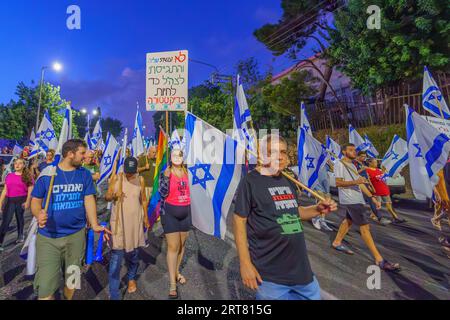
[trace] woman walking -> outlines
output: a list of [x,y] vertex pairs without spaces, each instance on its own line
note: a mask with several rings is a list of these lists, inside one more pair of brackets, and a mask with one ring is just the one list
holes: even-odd
[[173,149],[170,155],[169,167],[159,176],[159,191],[162,197],[161,212],[161,222],[167,242],[167,263],[168,267],[170,284],[169,293],[169,299],[178,299],[177,282],[183,284],[187,281],[179,272],[180,265],[185,251],[185,243],[191,226],[190,201],[190,196],[187,171],[183,163],[183,155],[182,151],[178,149]]
[[110,221],[112,233],[112,244],[109,245],[112,247],[111,259],[109,267],[109,287],[111,300],[118,300],[121,298],[119,289],[120,283],[120,273],[123,257],[128,262],[128,293],[133,293],[137,290],[136,281],[136,276],[139,264],[138,247],[145,247],[144,230],[144,225],[148,227],[146,204],[144,181],[137,173],[137,159],[131,157],[127,157],[124,162],[124,174],[114,175],[110,180],[108,190],[105,197],[107,201],[113,201],[112,213]]
[[0,252],[4,251],[3,242],[8,229],[14,215],[16,216],[18,237],[16,243],[24,243],[24,210],[30,209],[31,193],[34,182],[29,171],[26,167],[26,161],[20,157],[13,162],[14,170],[15,171],[8,174],[5,179],[5,185],[0,197],[0,210],[3,214],[2,221],[0,228]]

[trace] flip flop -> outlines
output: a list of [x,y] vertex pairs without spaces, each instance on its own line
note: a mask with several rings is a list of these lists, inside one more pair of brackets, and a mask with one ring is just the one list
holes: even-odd
[[336,246],[331,246],[336,250],[342,252],[343,252],[349,255],[353,255],[354,253],[354,252],[344,245],[341,244],[341,245],[334,247]]

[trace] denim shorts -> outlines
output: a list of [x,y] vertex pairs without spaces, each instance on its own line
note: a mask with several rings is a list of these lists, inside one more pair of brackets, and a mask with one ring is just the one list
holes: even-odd
[[312,282],[306,285],[298,285],[290,286],[278,284],[271,282],[263,281],[259,287],[256,294],[256,299],[259,300],[321,300],[320,287],[316,277],[314,277]]

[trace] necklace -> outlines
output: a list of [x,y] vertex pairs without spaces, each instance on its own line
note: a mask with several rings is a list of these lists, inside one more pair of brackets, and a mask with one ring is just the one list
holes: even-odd
[[67,185],[71,184],[72,183],[75,176],[75,175],[74,173],[71,179],[70,180],[70,184],[69,182],[66,176],[66,175],[65,171],[60,168],[59,167],[60,171],[63,173],[63,176],[65,180]]

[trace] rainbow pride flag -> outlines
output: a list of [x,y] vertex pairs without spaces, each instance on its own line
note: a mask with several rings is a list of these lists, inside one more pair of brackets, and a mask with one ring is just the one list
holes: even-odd
[[166,136],[162,129],[161,129],[159,133],[157,149],[156,160],[156,167],[154,176],[154,180],[152,194],[149,202],[148,209],[148,218],[151,229],[159,217],[160,213],[161,196],[158,190],[159,188],[159,179],[160,173],[164,171],[167,167],[168,147],[168,141]]

